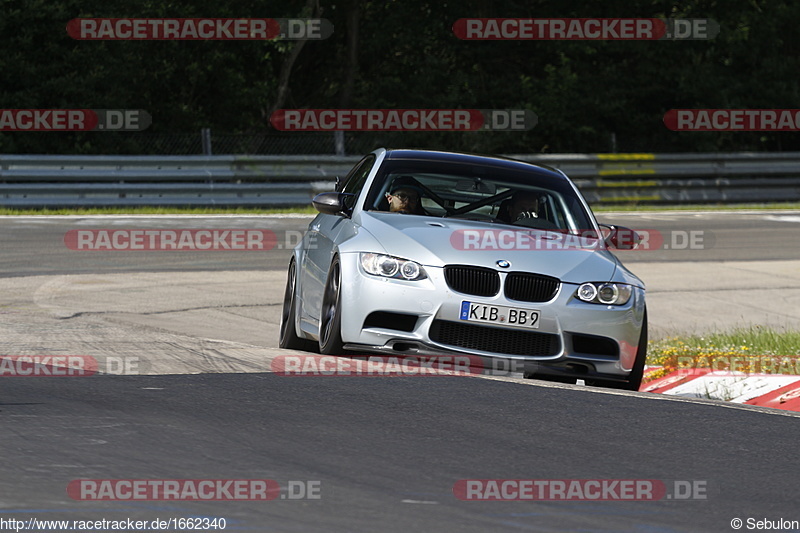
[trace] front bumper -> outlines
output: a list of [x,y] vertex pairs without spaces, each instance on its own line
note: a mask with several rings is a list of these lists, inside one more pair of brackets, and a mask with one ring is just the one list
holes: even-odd
[[[623,381],[632,369],[636,358],[644,314],[644,290],[636,287],[631,298],[625,306],[609,306],[586,303],[574,298],[578,284],[562,283],[555,297],[544,304],[507,300],[502,289],[496,296],[482,297],[459,293],[450,289],[445,279],[443,268],[426,266],[427,279],[416,281],[395,280],[371,275],[362,270],[357,252],[341,254],[342,268],[342,338],[348,349],[379,354],[436,355],[466,354],[479,357],[486,362],[487,368]],[[534,330],[509,326],[477,324],[459,319],[463,301],[540,311],[539,327]],[[508,273],[500,271],[502,286]]]

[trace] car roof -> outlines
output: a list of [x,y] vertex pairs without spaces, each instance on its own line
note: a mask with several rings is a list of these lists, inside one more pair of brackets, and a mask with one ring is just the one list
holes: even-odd
[[557,170],[549,166],[536,164],[500,156],[465,153],[428,150],[396,149],[387,149],[386,160],[425,160],[429,161],[462,163],[500,168],[535,174],[539,176],[563,180],[568,180],[565,176]]

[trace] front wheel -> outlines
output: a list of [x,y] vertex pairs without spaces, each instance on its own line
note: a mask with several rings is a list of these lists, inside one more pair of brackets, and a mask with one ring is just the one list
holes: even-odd
[[637,356],[630,374],[625,382],[606,382],[599,380],[586,381],[586,385],[591,385],[596,386],[623,390],[638,391],[642,383],[647,355],[648,337],[648,331],[647,312],[645,309],[639,343],[637,349]]
[[340,262],[337,256],[333,261],[329,270],[328,278],[325,286],[322,304],[319,340],[319,352],[326,355],[339,355],[344,353],[341,332],[341,273]]
[[644,368],[646,363],[648,342],[648,332],[647,313],[645,309],[643,318],[642,329],[639,344],[637,350],[637,357],[632,370],[628,378],[628,382],[621,387],[627,390],[638,391],[641,386],[644,374]]

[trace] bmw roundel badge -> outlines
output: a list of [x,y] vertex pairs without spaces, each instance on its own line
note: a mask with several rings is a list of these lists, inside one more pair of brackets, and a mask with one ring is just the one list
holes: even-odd
[[501,260],[496,261],[496,264],[501,268],[507,268],[510,266],[510,262],[501,259]]

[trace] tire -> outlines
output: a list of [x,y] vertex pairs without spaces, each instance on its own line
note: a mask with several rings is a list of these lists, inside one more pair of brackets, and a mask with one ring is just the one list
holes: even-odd
[[645,308],[643,319],[642,328],[639,344],[637,350],[637,357],[627,383],[622,388],[627,390],[638,391],[641,385],[644,373],[644,368],[646,363],[648,343],[648,331],[647,312]]
[[297,333],[296,326],[296,263],[293,258],[289,266],[288,275],[282,311],[282,316],[280,330],[279,347],[286,349],[307,349],[309,342],[299,337]]
[[645,308],[639,343],[637,349],[637,356],[630,374],[625,382],[613,382],[598,380],[586,381],[587,385],[623,390],[638,391],[642,382],[647,355],[648,337],[648,329],[647,312]]
[[319,350],[321,354],[330,355],[344,355],[343,343],[341,335],[341,271],[340,262],[337,256],[332,262],[325,286],[321,310],[319,341]]

